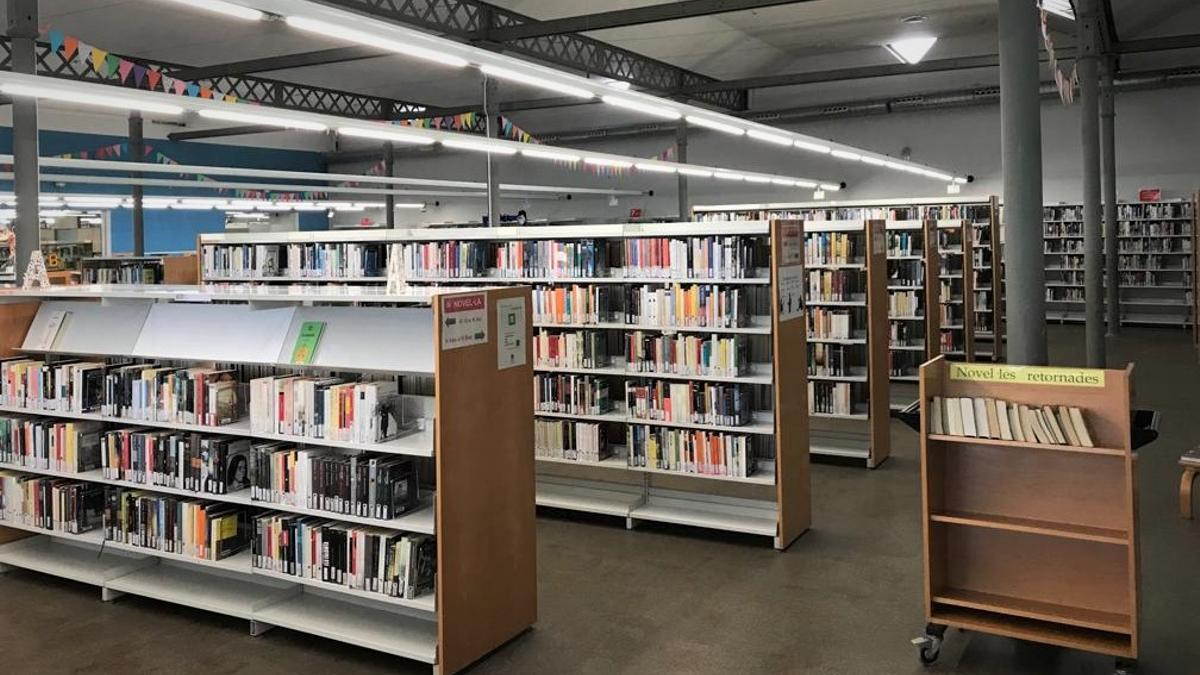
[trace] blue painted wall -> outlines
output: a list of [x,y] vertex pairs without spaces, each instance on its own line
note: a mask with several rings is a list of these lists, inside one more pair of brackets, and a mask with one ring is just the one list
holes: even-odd
[[[145,143],[152,149],[181,164],[241,167],[302,171],[326,171],[324,159],[320,153],[299,151],[148,139]],[[145,247],[148,252],[193,251],[197,234],[224,231],[224,214],[220,212],[146,210],[145,215]],[[42,131],[39,136],[41,156],[50,156],[94,150],[127,141],[126,137],[95,134],[53,131]],[[56,184],[50,176],[57,170],[43,169],[43,191],[129,194],[129,187],[116,185]],[[114,252],[130,252],[132,248],[132,214],[129,210],[119,209],[112,212],[112,243]],[[304,212],[299,214],[300,230],[328,230],[328,218],[323,212]],[[147,187],[146,195],[219,196],[215,190]],[[12,154],[12,129],[0,126],[0,153]],[[3,190],[12,191],[12,181],[2,181]],[[178,179],[179,176],[164,174],[162,178]],[[259,179],[245,179],[249,182],[271,182]],[[98,175],[128,175],[109,172]]]

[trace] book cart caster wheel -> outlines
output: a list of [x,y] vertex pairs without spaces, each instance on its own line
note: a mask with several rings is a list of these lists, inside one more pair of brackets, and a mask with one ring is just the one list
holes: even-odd
[[920,662],[924,665],[933,665],[939,658],[945,631],[945,626],[937,626],[929,623],[926,627],[924,636],[912,639],[912,644],[918,648],[918,654]]
[[1136,662],[1122,659],[1117,659],[1115,664],[1114,675],[1137,675],[1138,671]]

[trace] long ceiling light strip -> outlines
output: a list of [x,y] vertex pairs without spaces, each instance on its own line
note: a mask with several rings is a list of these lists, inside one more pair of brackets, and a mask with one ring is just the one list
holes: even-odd
[[[288,111],[287,120],[310,123],[338,130],[338,134],[359,138],[429,145],[437,142],[450,148],[507,155],[514,155],[525,150],[544,151],[543,156],[525,155],[537,159],[561,161],[572,159],[577,154],[586,164],[636,170],[636,164],[652,164],[663,168],[659,173],[665,172],[665,167],[682,168],[713,174],[719,172],[740,174],[750,183],[752,177],[764,178],[763,184],[770,184],[773,179],[786,179],[798,185],[823,184],[833,190],[840,189],[840,181],[821,180],[738,170],[732,168],[650,160],[610,153],[601,153],[549,146],[531,144],[499,139],[486,139],[471,134],[434,129],[412,128],[308,112]],[[261,115],[271,114],[264,107],[132,89],[116,89],[112,85],[58,80],[47,77],[0,71],[0,91],[15,88],[30,96],[83,103],[100,96],[117,101],[128,108],[145,108],[170,104],[202,114],[206,111]],[[549,156],[556,152],[571,156]]]
[[[828,154],[838,149],[845,153],[911,167],[897,170],[933,178],[926,170],[941,176],[952,173],[909,162],[899,162],[886,155],[797,133],[710,110],[701,107],[635,91],[624,91],[617,95],[601,81],[561,71],[513,57],[426,33],[422,31],[310,0],[227,0],[233,4],[285,17],[288,24],[333,38],[405,53],[392,47],[398,44],[455,59],[454,65],[498,68],[525,75],[528,85],[539,81],[578,88],[601,98],[606,104],[664,119],[696,118],[696,126],[704,126],[701,120],[727,125],[729,134],[734,129],[744,130],[749,138],[783,147],[789,145],[800,150]],[[889,164],[867,163],[868,166],[894,168]],[[955,183],[966,183],[967,179],[952,175]],[[840,160],[862,162],[839,156]]]
[[222,110],[201,110],[198,114],[203,118],[257,125],[273,126],[288,129],[322,132],[328,129],[324,124],[305,120],[292,119],[288,117],[269,114],[235,112]]
[[257,21],[266,18],[263,12],[220,0],[167,0],[170,2],[235,18],[251,21]]

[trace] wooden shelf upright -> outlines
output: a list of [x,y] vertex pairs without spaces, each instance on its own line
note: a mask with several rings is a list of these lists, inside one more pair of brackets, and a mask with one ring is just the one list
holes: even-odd
[[[1130,415],[1132,371],[1025,367],[990,364],[951,363],[941,356],[924,365],[921,372],[921,456],[926,628],[922,660],[935,660],[945,626],[950,626],[1132,659],[1138,655],[1138,569],[1135,484]],[[1095,447],[1038,444],[995,439],[931,434],[930,412],[932,398],[988,398],[1039,407],[1066,405],[1080,408]]]

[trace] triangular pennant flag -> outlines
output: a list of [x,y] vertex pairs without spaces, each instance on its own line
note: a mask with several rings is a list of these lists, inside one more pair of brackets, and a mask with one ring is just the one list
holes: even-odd
[[116,74],[119,68],[121,59],[113,54],[107,54],[105,61],[105,75],[110,77]]
[[199,96],[200,89],[199,85],[193,84],[188,84],[186,88],[187,95],[193,97]]
[[140,65],[134,64],[133,67],[133,71],[135,86],[141,87],[146,75],[146,68]]
[[126,82],[134,66],[133,63],[125,59],[119,59],[118,71],[120,75],[120,79],[122,83]]
[[92,46],[79,40],[78,42],[78,47],[76,55],[73,60],[74,63],[82,67],[88,67],[91,63]]
[[148,83],[148,88],[155,91],[158,87],[158,84],[162,76],[161,72],[154,69],[149,69],[146,74]]
[[63,56],[68,60],[73,59],[79,47],[79,42],[77,38],[69,36],[64,37],[63,45],[65,49]]
[[200,98],[210,99],[213,97],[213,93],[211,89],[207,87],[200,87]]
[[187,85],[187,83],[181,80],[175,79],[172,78],[172,82],[173,92],[177,95],[184,95]]
[[62,31],[52,30],[49,33],[49,37],[51,49],[51,53],[57,54],[63,45],[64,37]]
[[225,102],[228,102],[233,103],[237,102],[237,98],[235,96],[226,94],[224,97]]
[[109,52],[93,47],[92,46],[91,57],[92,65],[96,72],[105,75],[106,60]]

